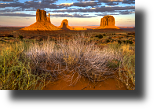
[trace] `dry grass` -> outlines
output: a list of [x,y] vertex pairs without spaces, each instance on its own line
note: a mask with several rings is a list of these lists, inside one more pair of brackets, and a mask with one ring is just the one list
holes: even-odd
[[23,42],[17,42],[19,43],[11,44],[6,44],[5,47],[3,47],[0,53],[0,89],[5,90],[30,90],[43,89],[44,85],[45,87],[44,81],[45,83],[45,79],[48,74],[44,75],[45,76],[40,76],[33,74],[32,75],[32,70],[30,66],[30,62],[26,57],[24,54],[25,49],[24,44]]
[[[116,58],[119,62],[121,60],[121,56],[119,52],[115,52],[115,50],[105,48],[101,49],[98,47],[93,44],[95,43],[86,42],[89,40],[82,38],[73,38],[68,41],[62,40],[56,41],[58,42],[49,41],[45,41],[40,44],[34,43],[36,44],[32,44],[30,49],[26,52],[26,55],[33,61],[34,67],[35,69],[36,67],[38,71],[45,71],[52,72],[50,73],[56,77],[58,76],[56,75],[63,73],[63,71],[67,71],[70,73],[71,71],[74,76],[74,73],[78,73],[78,79],[76,79],[76,83],[78,81],[81,76],[82,75],[88,78],[89,78],[89,80],[93,82],[96,81],[103,81],[102,77],[103,77],[105,73],[106,75],[109,74],[109,76],[112,72],[112,70],[108,68],[107,64],[108,66],[109,61],[116,60]],[[73,81],[72,80],[72,76],[71,82],[75,82]]]

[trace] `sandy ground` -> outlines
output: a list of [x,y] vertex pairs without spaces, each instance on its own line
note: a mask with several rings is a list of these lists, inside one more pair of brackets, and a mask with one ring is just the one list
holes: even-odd
[[74,77],[72,82],[69,81],[68,76],[70,76],[70,74],[63,76],[65,77],[59,76],[59,79],[56,81],[48,83],[43,89],[44,90],[127,90],[126,86],[118,79],[118,76],[116,72],[114,75],[110,77],[108,76],[107,78],[105,77],[104,81],[98,82],[92,82],[87,79],[89,78],[81,77],[77,82],[73,83],[75,80],[76,82],[77,75],[74,76],[76,77]]

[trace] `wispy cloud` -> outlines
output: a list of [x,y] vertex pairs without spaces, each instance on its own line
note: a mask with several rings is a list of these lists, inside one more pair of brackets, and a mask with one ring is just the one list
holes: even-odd
[[[87,18],[96,17],[94,16],[86,16],[90,14],[51,14],[51,17],[68,17],[81,18]],[[1,12],[0,16],[12,16],[25,17],[35,17],[36,15],[29,14],[21,13],[4,13],[2,14]]]

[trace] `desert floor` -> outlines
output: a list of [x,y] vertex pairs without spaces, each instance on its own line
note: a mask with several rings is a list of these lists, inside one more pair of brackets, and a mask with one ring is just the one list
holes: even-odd
[[[88,38],[90,35],[91,37],[93,42],[100,47],[105,47],[110,43],[122,42],[128,39],[132,40],[133,46],[135,43],[135,38],[134,40],[135,34],[135,29],[133,28],[123,28],[119,30],[114,30],[110,29],[104,30],[92,30],[95,26],[90,26],[86,28],[90,28],[88,30],[78,31],[24,31],[18,30],[22,27],[0,27],[0,42],[4,44],[5,43],[3,42],[8,43],[16,41],[17,42],[24,39],[25,40],[34,40],[38,42],[40,42],[48,39],[49,40],[58,40],[63,39],[67,40],[77,35],[78,36],[82,36]],[[127,90],[129,89],[125,86],[127,85],[121,81],[118,74],[118,71],[114,72],[112,73],[114,74],[109,75],[105,75],[102,81],[95,81],[93,82],[91,81],[87,78],[83,76],[76,82],[78,83],[72,84],[67,81],[67,77],[72,75],[72,73],[63,73],[66,75],[58,75],[56,80],[52,81],[48,81],[47,79],[45,86],[44,85],[43,90]],[[94,36],[100,35],[102,34],[106,34],[107,37],[105,39],[101,38],[97,38]],[[72,79],[73,81],[75,80],[77,76],[76,73],[75,73]],[[110,37],[116,41],[113,41],[109,40],[109,36]],[[19,36],[22,36],[22,38],[19,38]],[[1,52],[1,49],[5,47],[5,46],[0,49]],[[130,35],[131,33],[131,37]]]

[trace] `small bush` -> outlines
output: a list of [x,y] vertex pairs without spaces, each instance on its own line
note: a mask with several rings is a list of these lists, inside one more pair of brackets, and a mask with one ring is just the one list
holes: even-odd
[[19,35],[19,39],[22,40],[23,40],[23,36],[21,35]]
[[123,43],[126,44],[133,44],[133,41],[129,40],[123,40]]
[[101,39],[102,38],[104,37],[100,34],[95,36],[96,37],[97,37]]
[[118,39],[118,44],[121,44],[123,42],[119,40]]
[[43,38],[40,38],[39,41],[43,41]]
[[103,36],[106,36],[106,34],[103,34]]
[[111,41],[108,39],[107,38],[106,43],[109,43]]

